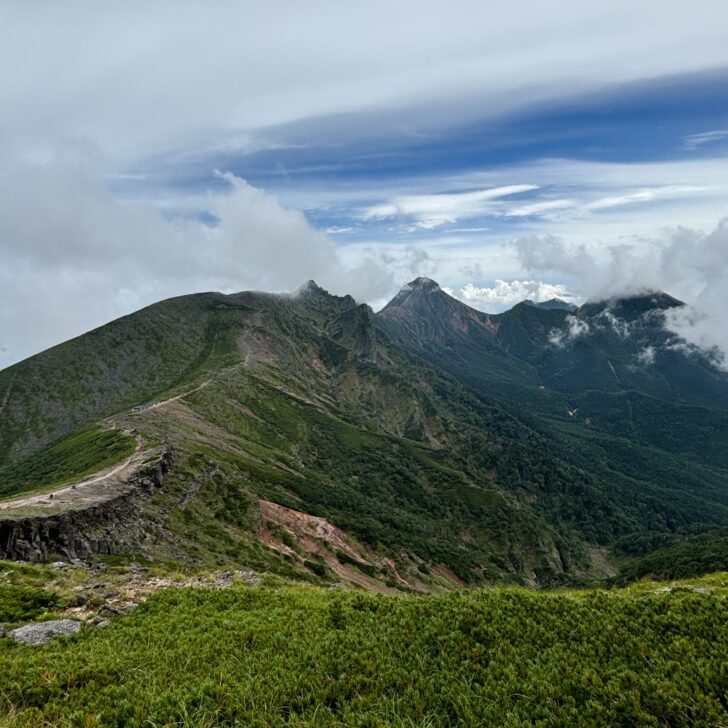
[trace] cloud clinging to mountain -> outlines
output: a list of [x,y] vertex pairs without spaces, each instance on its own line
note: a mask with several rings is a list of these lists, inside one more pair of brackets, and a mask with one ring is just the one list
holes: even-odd
[[513,241],[524,267],[529,271],[543,275],[557,273],[565,277],[571,289],[584,298],[600,299],[662,290],[686,301],[690,305],[668,312],[666,323],[671,330],[689,343],[713,353],[717,362],[728,369],[728,328],[726,324],[726,291],[728,287],[728,219],[724,219],[710,232],[681,228],[670,229],[650,238],[606,246],[581,244],[569,245],[562,239],[552,236],[530,236]]

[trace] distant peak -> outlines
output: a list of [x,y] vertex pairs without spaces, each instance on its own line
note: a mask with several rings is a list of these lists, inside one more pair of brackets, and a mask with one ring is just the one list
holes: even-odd
[[429,290],[431,291],[440,290],[439,284],[433,280],[427,277],[418,277],[404,286],[403,285],[402,291],[417,290]]
[[578,308],[575,304],[564,301],[558,298],[553,298],[546,301],[538,302],[528,299],[523,302],[526,305],[537,308],[547,310],[558,310],[573,311]]
[[319,286],[313,279],[309,279],[298,288],[295,293],[299,294],[310,293],[327,293],[324,289]]

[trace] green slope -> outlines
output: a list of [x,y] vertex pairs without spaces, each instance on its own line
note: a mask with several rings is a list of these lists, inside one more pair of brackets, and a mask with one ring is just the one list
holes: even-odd
[[200,294],[167,300],[120,319],[21,362],[0,372],[0,461],[15,459],[83,426],[120,411],[156,399],[202,380],[208,372],[215,371],[236,358],[233,332],[245,316],[246,307],[233,305],[226,297],[219,294]]
[[[728,494],[728,376],[711,365],[705,356],[676,349],[674,336],[664,327],[663,312],[682,304],[662,293],[582,306],[578,311],[539,308],[524,303],[499,316],[484,315],[451,298],[431,281],[419,279],[408,285],[378,316],[379,325],[405,349],[451,374],[470,389],[498,401],[544,437],[554,455],[585,470],[596,480],[598,495],[588,497],[605,502],[604,525],[596,531],[586,524],[594,541],[616,528],[615,517],[624,528],[670,531],[698,524],[723,523]],[[571,513],[570,521],[583,520],[584,500],[553,502],[553,493],[546,493],[555,513]],[[648,349],[652,355],[647,362],[639,358]],[[513,364],[514,357],[524,369],[521,373]]]
[[[640,585],[629,590],[538,592],[516,589],[477,590],[433,597],[389,597],[306,588],[170,589],[155,595],[128,616],[117,617],[104,629],[84,628],[79,636],[38,647],[18,646],[0,638],[0,721],[10,726],[81,725],[411,726],[640,725],[723,725],[727,718],[728,607],[725,574],[696,582],[664,586]],[[35,602],[53,605],[34,590]]]

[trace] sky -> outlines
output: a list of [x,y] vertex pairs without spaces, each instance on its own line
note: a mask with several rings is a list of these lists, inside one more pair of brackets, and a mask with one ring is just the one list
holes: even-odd
[[562,1],[557,5],[528,0],[500,4],[455,0],[346,3],[325,0],[265,2],[109,2],[0,0],[0,368],[162,298],[205,290],[293,290],[308,279],[379,308],[407,281],[424,274],[470,306],[497,313],[525,298],[544,300],[556,296],[575,302],[660,288],[690,304],[673,329],[693,344],[728,353],[728,330],[722,319],[728,280],[728,109],[728,7],[723,0]]

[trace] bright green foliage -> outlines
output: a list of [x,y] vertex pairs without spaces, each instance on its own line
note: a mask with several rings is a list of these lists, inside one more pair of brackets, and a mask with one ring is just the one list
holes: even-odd
[[59,484],[81,479],[85,476],[96,472],[121,461],[133,453],[135,446],[134,438],[115,429],[105,430],[93,426],[86,428],[60,440],[23,459],[0,466],[0,496],[7,496],[19,492],[39,488],[47,489]]
[[461,592],[435,597],[388,597],[308,588],[204,590],[170,590],[157,594],[130,616],[119,618],[104,630],[84,630],[78,637],[27,648],[0,641],[0,716],[9,725],[199,726],[352,725],[360,726],[553,725],[596,726],[619,725],[722,725],[728,718],[728,604],[725,599],[726,577],[721,576],[697,586],[657,593],[654,586],[630,590],[543,593],[513,589]]
[[59,599],[57,595],[46,590],[30,586],[4,583],[0,583],[0,622],[12,623],[32,619],[55,607],[59,606]]

